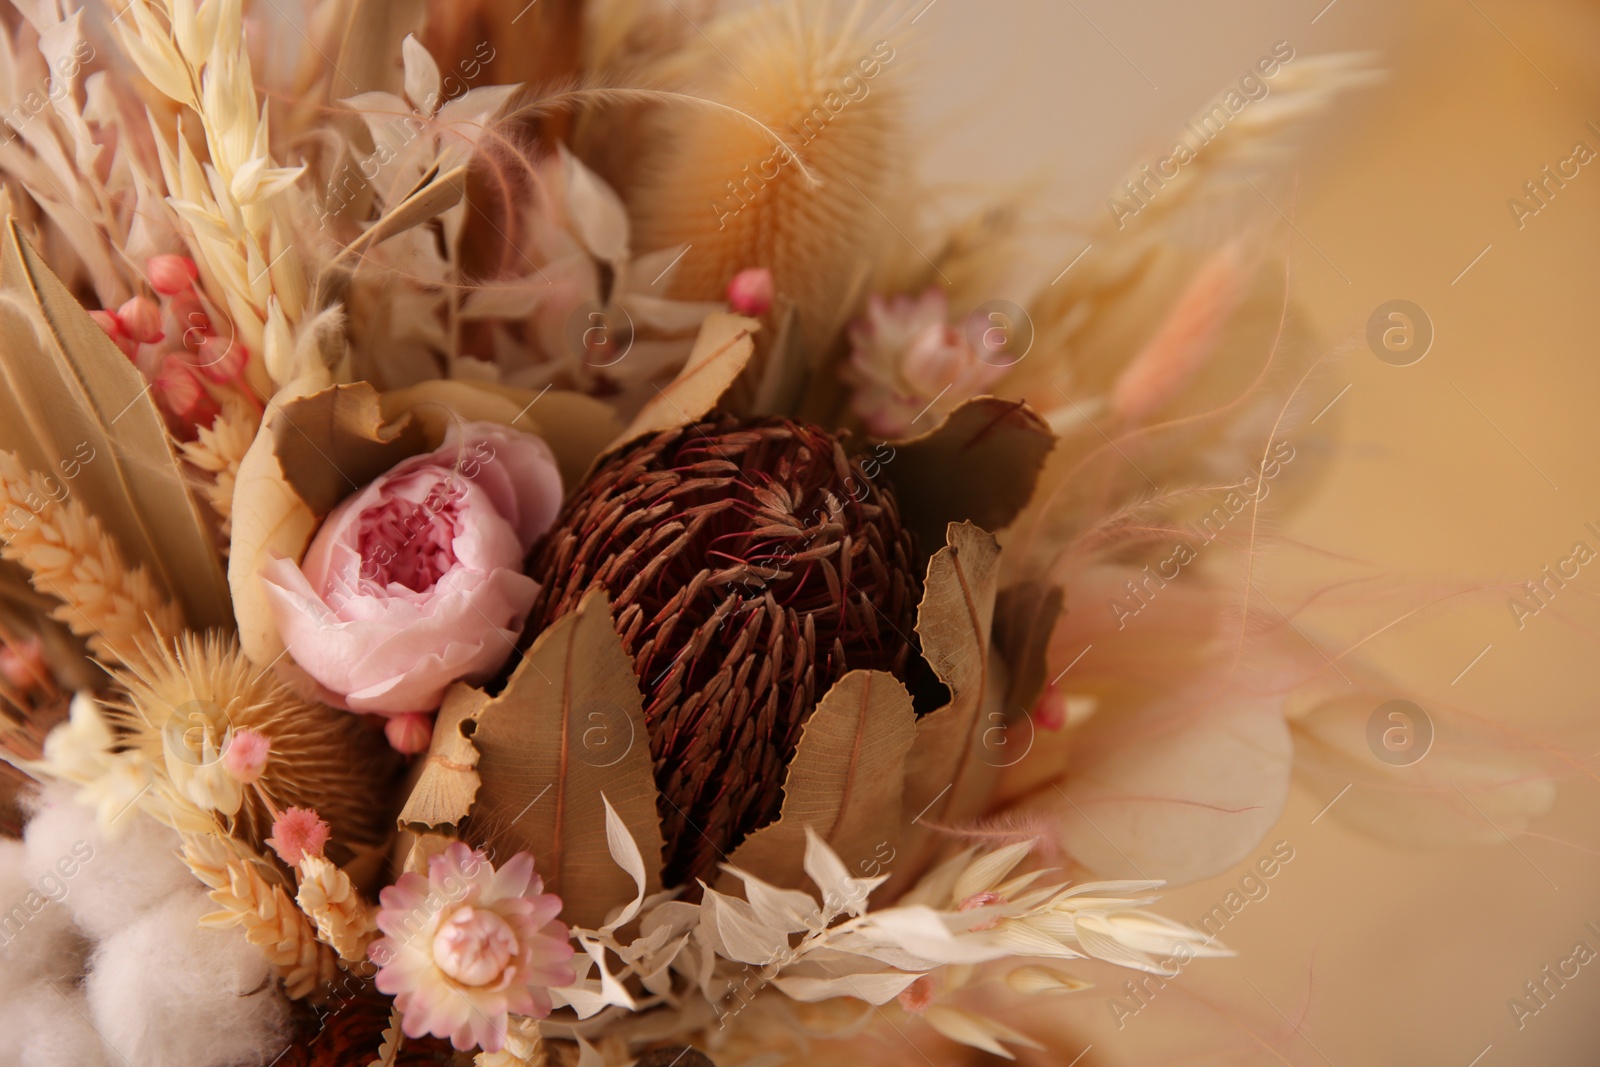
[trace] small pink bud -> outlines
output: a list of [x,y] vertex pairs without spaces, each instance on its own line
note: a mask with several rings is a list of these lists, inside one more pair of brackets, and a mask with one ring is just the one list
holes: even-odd
[[153,383],[153,390],[160,405],[177,423],[181,439],[192,440],[197,427],[211,425],[220,410],[219,405],[203,387],[182,356],[167,355]]
[[392,747],[398,752],[408,755],[424,752],[430,746],[433,729],[431,714],[415,713],[407,713],[389,717],[385,723],[385,734]]
[[212,321],[199,297],[191,290],[176,295],[169,301],[167,308],[182,343],[191,350],[197,350],[214,331]]
[[207,337],[189,360],[190,365],[214,382],[225,384],[238,380],[248,359],[248,350],[233,338],[223,338],[212,335]]
[[1048,731],[1057,731],[1065,727],[1067,719],[1065,694],[1053,683],[1048,685],[1032,712],[1033,721],[1037,728]]
[[264,735],[247,728],[234,731],[223,756],[223,764],[228,773],[242,784],[251,784],[260,779],[268,759],[271,741]]
[[265,841],[288,866],[297,867],[304,856],[321,856],[330,835],[330,828],[313,809],[290,807],[276,818],[272,826],[273,834]]
[[170,296],[179,294],[189,289],[198,277],[198,267],[194,260],[189,257],[171,254],[160,254],[150,258],[146,265],[148,279],[157,292]]
[[38,637],[33,637],[22,643],[0,645],[0,676],[17,689],[28,691],[39,685],[48,677],[43,659],[41,642]]
[[161,315],[159,307],[146,296],[134,296],[127,301],[117,310],[117,318],[128,337],[141,344],[160,342],[165,337],[161,327]]
[[91,317],[109,337],[115,340],[123,336],[122,326],[115,312],[107,310],[95,310],[90,312]]
[[909,1013],[919,1015],[926,1011],[933,1004],[935,993],[934,984],[930,978],[924,976],[918,978],[898,995],[898,1000],[902,1008]]
[[771,270],[764,268],[750,268],[740,272],[733,277],[727,286],[727,298],[734,310],[740,314],[755,317],[763,316],[771,307],[774,297],[774,282]]

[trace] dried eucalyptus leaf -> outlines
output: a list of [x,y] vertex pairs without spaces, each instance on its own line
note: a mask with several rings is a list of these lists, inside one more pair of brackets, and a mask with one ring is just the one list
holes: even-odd
[[287,482],[318,518],[324,517],[343,499],[402,460],[423,450],[422,435],[415,425],[405,417],[386,423],[378,392],[368,382],[334,386],[275,405],[280,416],[272,420],[273,449]]
[[890,475],[896,489],[903,521],[918,537],[922,545],[942,544],[947,524],[967,521],[994,533],[1009,525],[1031,499],[1041,470],[1056,441],[1046,423],[1023,402],[980,396],[961,405],[934,429],[916,438],[892,442],[895,451]]
[[754,351],[753,335],[761,328],[757,319],[719,312],[706,316],[686,363],[675,379],[647,402],[628,427],[612,444],[612,449],[644,435],[687,425],[712,410],[745,367]]
[[613,626],[606,594],[598,589],[539,635],[501,693],[481,709],[473,742],[480,755],[477,769],[482,782],[471,822],[473,838],[491,844],[497,857],[530,850],[549,890],[564,898],[564,916],[579,926],[598,927],[611,909],[623,906],[636,895],[632,877],[613,860],[608,845],[606,805],[607,799],[646,858],[647,889],[659,890],[662,838],[640,691],[629,659]]
[[435,722],[433,735],[423,768],[411,790],[399,818],[399,827],[419,833],[459,827],[469,815],[481,785],[477,767],[480,754],[470,738],[477,728],[477,719],[490,700],[486,693],[459,681],[447,691]]
[[1064,593],[1060,587],[1032,582],[1007,587],[998,594],[994,618],[994,650],[1004,658],[1010,669],[1010,683],[1006,698],[1007,714],[1025,712],[1035,707],[1044,691],[1048,674],[1047,657],[1048,645],[1063,607]]
[[[948,826],[979,811],[1000,764],[984,747],[986,731],[1003,721],[993,676],[999,665],[990,654],[992,624],[1000,566],[1000,551],[995,537],[970,523],[951,523],[946,530],[947,544],[929,562],[917,624],[923,657],[950,692],[950,702],[917,721],[915,740],[908,756],[902,814],[916,823]],[[919,848],[912,846],[910,863],[896,865],[896,882],[915,875]],[[907,846],[926,844],[927,833],[923,825],[906,826]]]
[[0,250],[0,298],[6,302],[0,317],[0,448],[17,451],[26,466],[52,477],[99,518],[131,562],[145,564],[160,587],[179,604],[189,625],[198,629],[232,626],[227,584],[207,513],[191,491],[161,415],[149,393],[151,387],[23,238],[16,219],[9,219]]
[[784,799],[779,819],[751,834],[734,852],[729,864],[778,887],[799,887],[805,876],[801,865],[809,825],[851,870],[861,870],[876,857],[892,854],[897,845],[907,756],[916,733],[916,719],[909,693],[894,676],[880,671],[853,670],[830,689],[807,721],[784,783]]

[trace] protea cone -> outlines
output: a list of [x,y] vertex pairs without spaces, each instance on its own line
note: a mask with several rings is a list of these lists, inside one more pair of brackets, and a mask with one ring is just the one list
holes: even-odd
[[669,886],[708,876],[747,833],[774,819],[781,805],[784,774],[808,715],[833,682],[852,668],[880,669],[902,674],[917,656],[912,637],[921,584],[912,570],[912,547],[888,485],[868,477],[839,439],[815,426],[780,418],[744,425],[730,416],[716,415],[696,424],[655,434],[610,457],[570,499],[553,529],[535,550],[531,573],[544,583],[528,632],[534,634],[577,605],[585,592],[598,585],[609,593],[614,620],[642,687],[666,848],[664,879]]

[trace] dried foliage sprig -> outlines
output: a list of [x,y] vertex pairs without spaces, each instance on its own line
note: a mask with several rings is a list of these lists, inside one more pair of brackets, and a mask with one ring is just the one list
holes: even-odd
[[377,909],[362,897],[347,874],[324,857],[307,855],[299,863],[300,884],[295,899],[301,910],[314,924],[320,939],[335,950],[348,968],[369,975],[373,969],[367,957],[367,946],[375,935]]
[[212,475],[214,480],[201,488],[201,493],[220,521],[225,546],[231,532],[234,490],[240,463],[253,442],[260,423],[259,417],[246,403],[231,396],[224,401],[223,409],[210,426],[198,428],[198,439],[181,444],[184,458],[194,466]]
[[262,874],[262,863],[246,855],[235,843],[219,835],[186,836],[182,858],[196,877],[211,888],[210,897],[222,909],[203,918],[201,923],[215,928],[242,927],[249,942],[262,948],[283,979],[287,994],[296,1000],[310,996],[319,986],[333,981],[338,971],[335,951],[318,939],[316,930],[279,883],[271,882]]
[[63,601],[50,615],[87,640],[91,651],[105,663],[138,664],[141,645],[176,634],[182,625],[177,608],[162,596],[143,566],[131,566],[99,520],[71,496],[62,497],[62,487],[37,472],[28,471],[14,452],[0,452],[0,508],[6,533],[0,557],[26,566],[36,590]]

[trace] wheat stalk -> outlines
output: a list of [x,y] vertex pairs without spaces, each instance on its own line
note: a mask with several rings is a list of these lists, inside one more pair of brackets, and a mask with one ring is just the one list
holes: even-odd
[[140,644],[177,634],[181,628],[180,612],[158,590],[144,566],[130,566],[102,524],[77,500],[50,490],[48,478],[26,469],[15,452],[0,452],[0,507],[5,539],[0,546],[0,558],[21,563],[30,572],[34,588],[63,602],[50,615],[87,640],[90,650],[105,663],[137,664]]
[[299,864],[300,884],[295,900],[302,911],[314,924],[321,941],[335,950],[348,969],[367,976],[374,970],[367,957],[367,948],[377,929],[377,909],[362,898],[347,874],[323,856],[304,856]]
[[184,458],[191,464],[213,476],[213,482],[202,487],[202,494],[221,521],[221,531],[225,540],[230,536],[234,489],[240,464],[254,440],[260,421],[253,410],[242,401],[230,396],[224,402],[222,413],[217,416],[210,427],[199,427],[197,439],[181,445]]
[[287,995],[301,1000],[337,976],[335,951],[318,939],[315,929],[279,884],[270,883],[260,872],[258,862],[239,854],[238,849],[220,835],[186,836],[182,858],[198,879],[211,888],[210,897],[222,909],[203,917],[200,924],[214,928],[243,927],[248,941],[262,948],[283,979]]

